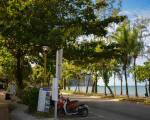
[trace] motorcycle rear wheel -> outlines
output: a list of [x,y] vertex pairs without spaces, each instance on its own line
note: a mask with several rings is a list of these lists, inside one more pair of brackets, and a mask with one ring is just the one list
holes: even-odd
[[80,116],[83,117],[87,117],[88,115],[88,109],[86,108],[82,108],[84,109],[80,110]]

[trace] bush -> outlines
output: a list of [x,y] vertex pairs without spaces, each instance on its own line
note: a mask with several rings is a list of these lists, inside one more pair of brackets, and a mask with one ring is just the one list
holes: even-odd
[[22,99],[23,103],[29,106],[29,111],[32,112],[36,111],[37,109],[38,101],[39,89],[37,88],[29,88],[25,90],[24,90]]

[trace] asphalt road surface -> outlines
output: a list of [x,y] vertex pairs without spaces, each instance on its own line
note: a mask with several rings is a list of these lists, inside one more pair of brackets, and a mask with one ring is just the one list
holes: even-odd
[[89,107],[89,113],[88,117],[71,116],[67,116],[64,118],[59,119],[61,120],[150,120],[150,106],[146,105],[132,103],[126,102],[118,102],[110,100],[105,100],[92,98],[86,97],[86,98],[79,96],[73,96],[69,98],[78,100],[82,103],[84,103],[88,105]]

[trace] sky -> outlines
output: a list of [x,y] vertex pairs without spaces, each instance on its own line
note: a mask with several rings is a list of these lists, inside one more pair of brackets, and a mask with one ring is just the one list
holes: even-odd
[[[132,20],[137,16],[146,18],[150,18],[150,0],[122,0],[122,9],[121,14],[123,15],[127,15],[130,20]],[[143,58],[139,58],[137,62],[137,64],[143,64],[144,61],[146,61],[146,59],[142,57]],[[132,77],[129,77],[128,80],[128,84],[130,85],[134,85],[134,81],[133,81]],[[150,45],[150,37],[146,39],[145,43],[146,45]],[[102,81],[104,80],[101,80],[98,82],[98,84],[103,85],[105,84]],[[112,85],[114,84],[113,78],[111,79],[109,84]],[[116,83],[117,81],[116,85],[120,85],[120,81],[117,80]],[[145,85],[143,84],[145,83],[141,84],[139,85]],[[125,81],[123,84],[125,85]],[[150,27],[149,28],[150,30]]]
[[[147,18],[149,18],[150,20],[150,0],[122,0],[122,9],[121,14],[127,15],[130,20],[132,20],[136,18],[136,16]],[[147,60],[144,58],[139,58],[137,62],[139,64],[143,64],[144,60],[145,61]],[[146,45],[150,46],[150,37],[147,37],[145,41],[145,45]],[[148,27],[149,31],[150,29],[150,24]]]
[[150,0],[121,0],[123,1],[122,4],[122,10],[127,12],[127,15],[131,16],[135,14],[139,14],[138,15],[140,14],[142,16],[150,17],[150,13],[149,15],[150,9]]
[[139,16],[143,17],[150,18],[150,0],[122,0],[122,9],[121,14],[127,15],[131,20],[135,18],[135,16]]

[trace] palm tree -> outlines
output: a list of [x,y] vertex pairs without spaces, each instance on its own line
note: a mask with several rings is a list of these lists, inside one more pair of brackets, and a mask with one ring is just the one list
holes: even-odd
[[[139,27],[134,27],[132,31],[132,37],[131,42],[132,50],[131,54],[133,57],[133,67],[135,72],[136,64],[136,60],[139,54],[140,54],[144,47],[143,44],[143,42],[139,39],[141,31],[140,33],[140,29],[137,28]],[[135,96],[138,97],[137,85],[136,74],[134,71],[134,75],[135,87]]]
[[[124,73],[126,84],[126,95],[129,96],[128,94],[128,90],[127,73],[127,68],[129,64],[130,66],[130,62],[132,56],[133,58],[133,65],[135,70],[136,64],[136,60],[138,56],[141,52],[143,49],[143,43],[140,39],[141,31],[143,28],[144,27],[139,24],[140,25],[136,25],[132,27],[131,26],[129,21],[124,21],[123,24],[120,25],[117,30],[116,34],[113,36],[120,46],[121,54],[121,58],[123,63],[123,67]],[[137,85],[136,74],[134,74],[135,86],[135,95],[138,96]]]
[[121,52],[120,58],[123,64],[123,68],[124,74],[126,85],[126,95],[129,96],[128,90],[128,86],[127,73],[127,68],[130,64],[130,60],[131,56],[130,58],[131,48],[132,48],[130,42],[132,37],[130,36],[132,36],[131,32],[131,28],[129,22],[130,21],[124,21],[118,28],[116,32],[113,36],[113,37],[119,45],[120,47],[120,54]]

